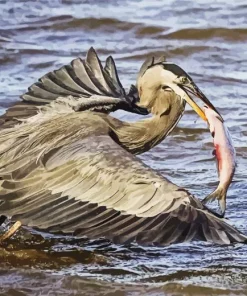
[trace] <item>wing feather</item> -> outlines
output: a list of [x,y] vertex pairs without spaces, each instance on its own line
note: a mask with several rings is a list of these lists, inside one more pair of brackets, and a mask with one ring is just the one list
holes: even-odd
[[81,92],[79,92],[75,90],[70,90],[66,88],[64,84],[62,85],[64,86],[58,85],[60,84],[55,82],[59,80],[56,80],[54,76],[50,75],[50,78],[49,77],[48,78],[49,74],[47,74],[39,79],[39,80],[44,88],[51,91],[53,93],[58,94],[61,96],[74,95],[72,96],[78,97],[80,93]]
[[78,93],[85,94],[85,89],[83,88],[73,80],[68,71],[66,66],[64,66],[58,70],[56,70],[53,72],[54,76],[57,80],[57,81],[61,81],[65,86],[78,92]]
[[130,112],[146,115],[148,112],[145,108],[139,107],[136,103],[139,99],[137,91],[134,97],[126,93],[120,82],[114,60],[111,56],[107,58],[105,68],[102,64],[93,48],[90,48],[84,60],[80,58],[75,59],[68,65],[63,66],[59,69],[46,74],[42,77],[37,82],[30,86],[27,92],[21,96],[22,102],[17,102],[7,110],[5,114],[0,117],[0,128],[2,129],[14,126],[20,120],[36,115],[39,111],[41,106],[49,104],[56,100],[69,96],[75,100],[83,98],[85,99],[82,104],[82,108],[74,111],[95,110],[99,112],[109,113],[118,109],[123,109]]
[[121,95],[125,97],[126,95],[125,91],[122,85],[118,76],[118,75],[115,63],[112,57],[110,56],[106,59],[106,63],[104,69],[107,74],[108,74],[111,79],[111,83],[113,84],[116,89],[117,92]]
[[85,62],[79,58],[76,59],[71,62],[72,66],[73,70],[74,68],[75,77],[77,77],[80,82],[80,85],[89,93],[98,95],[103,94],[100,90],[92,81],[86,70],[85,66]]
[[[32,134],[32,146],[27,140],[21,143],[20,151],[24,151],[19,157],[17,170],[11,157],[15,155],[14,149],[9,155],[10,159],[6,160],[3,154],[0,158],[0,175],[3,179],[1,184],[0,197],[0,213],[9,216],[14,220],[20,220],[24,225],[56,233],[73,234],[79,236],[87,236],[91,238],[105,237],[117,243],[129,243],[133,241],[146,245],[164,245],[197,239],[223,244],[228,244],[234,242],[246,242],[246,237],[222,219],[216,217],[196,199],[186,191],[171,183],[158,173],[152,170],[135,157],[116,144],[107,134],[97,134],[79,140],[75,137],[70,137],[70,141],[58,142],[55,138],[49,143],[45,142],[41,136],[44,132],[41,125],[38,133]],[[70,119],[75,134],[81,127],[80,119],[77,128]],[[68,123],[64,118],[56,125],[64,131],[63,122]],[[27,160],[31,163],[28,174],[21,171],[27,169]],[[7,174],[12,178],[4,179]],[[36,160],[38,154],[40,162]],[[42,140],[41,145],[38,139]],[[29,149],[24,145],[28,145]]]
[[86,69],[88,74],[93,82],[102,92],[103,93],[107,95],[111,95],[112,94],[112,90],[115,94],[115,89],[111,89],[107,83],[103,72],[103,68],[99,59],[94,49],[92,48],[90,48],[87,54],[86,59]]

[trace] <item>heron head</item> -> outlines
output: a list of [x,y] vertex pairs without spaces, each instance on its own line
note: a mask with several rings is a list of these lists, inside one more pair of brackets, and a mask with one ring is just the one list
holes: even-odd
[[[155,64],[147,68],[145,72],[140,75],[137,82],[138,89],[140,97],[140,104],[148,108],[150,105],[154,107],[158,103],[161,114],[166,110],[170,109],[176,105],[179,106],[185,106],[186,101],[204,121],[206,117],[204,112],[198,104],[193,100],[192,95],[200,99],[207,107],[212,109],[222,118],[218,111],[202,92],[186,72],[176,64],[164,61],[161,63]],[[173,99],[170,99],[172,95]],[[163,106],[163,111],[161,106]]]

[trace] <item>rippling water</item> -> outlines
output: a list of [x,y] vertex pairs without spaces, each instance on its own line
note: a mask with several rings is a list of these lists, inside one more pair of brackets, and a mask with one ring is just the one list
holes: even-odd
[[[0,113],[34,82],[45,73],[69,62],[79,55],[84,56],[90,46],[94,46],[103,61],[110,53],[116,60],[122,82],[128,88],[135,80],[137,71],[145,58],[154,53],[166,53],[167,59],[174,61],[191,74],[194,79],[223,115],[230,130],[236,147],[238,165],[234,181],[229,191],[227,216],[238,228],[247,233],[246,179],[247,175],[247,105],[246,101],[247,65],[247,1],[178,0],[154,1],[109,0],[81,1],[77,0],[51,1],[12,0],[0,2]],[[55,238],[47,236],[45,241],[39,234],[29,234],[24,230],[11,239],[6,247],[0,249],[0,295],[247,295],[247,246],[238,245],[227,247],[221,247],[203,243],[183,244],[160,249],[134,246],[127,248],[113,245],[104,240],[91,241]],[[214,159],[212,157],[212,139],[205,125],[189,107],[174,133],[157,147],[140,157],[148,164],[170,178],[174,182],[185,187],[198,197],[203,197],[217,186],[217,176]],[[126,120],[132,120],[137,118],[119,111],[117,115]]]

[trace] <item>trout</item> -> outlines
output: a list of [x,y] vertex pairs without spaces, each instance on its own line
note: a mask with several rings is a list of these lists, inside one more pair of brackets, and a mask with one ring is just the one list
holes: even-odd
[[227,128],[222,120],[216,112],[204,105],[204,110],[208,123],[211,134],[213,138],[214,148],[213,154],[216,158],[219,180],[219,184],[216,190],[203,199],[202,203],[206,203],[210,201],[218,200],[219,206],[221,210],[222,217],[224,216],[226,208],[226,197],[227,191],[232,180],[234,175],[236,164],[236,154],[230,134]]

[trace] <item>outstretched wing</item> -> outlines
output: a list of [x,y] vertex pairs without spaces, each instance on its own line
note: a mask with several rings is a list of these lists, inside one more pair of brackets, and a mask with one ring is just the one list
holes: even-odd
[[[14,151],[16,157],[14,161],[5,162],[0,169],[0,175],[2,179],[0,194],[0,213],[10,217],[14,220],[19,220],[25,225],[56,233],[70,234],[92,238],[105,237],[117,243],[129,243],[134,241],[140,244],[161,246],[195,239],[223,244],[228,244],[232,242],[246,242],[247,237],[229,225],[222,219],[218,218],[211,213],[196,199],[191,196],[188,192],[165,179],[115,143],[107,134],[97,134],[77,141],[73,136],[63,146],[59,140],[54,147],[35,144],[36,138],[32,138],[28,149],[22,147],[23,136],[19,138],[19,151]],[[38,134],[41,139],[45,136],[42,131]]]
[[70,95],[76,97],[84,96],[85,97],[89,97],[93,95],[105,96],[117,98],[121,98],[123,100],[129,100],[126,96],[125,91],[120,82],[118,76],[115,64],[112,57],[107,57],[105,69],[102,65],[94,49],[90,47],[85,60],[78,58],[72,61],[70,65],[66,65],[57,70],[49,73],[40,78],[38,82],[29,87],[28,92],[22,95],[22,100],[30,102],[49,103],[58,97]]
[[[139,99],[138,95],[126,94],[126,93],[119,79],[115,63],[112,57],[108,57],[104,68],[94,49],[90,47],[85,60],[79,58],[75,59],[68,65],[64,66],[59,69],[49,73],[40,78],[38,82],[29,87],[28,92],[21,96],[23,102],[18,102],[8,109],[4,115],[0,119],[0,128],[10,127],[16,123],[16,119],[21,118],[26,118],[35,115],[38,111],[37,106],[41,106],[50,103],[58,98],[70,96],[75,98],[85,98],[85,102],[83,105],[83,110],[92,110],[100,112],[108,113],[119,109],[123,109],[127,111],[145,115],[149,112],[144,108],[137,106],[136,103]],[[91,96],[92,100],[90,101]]]

